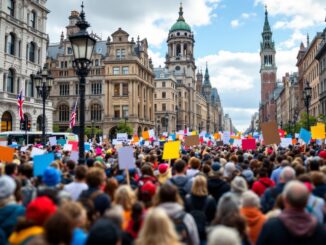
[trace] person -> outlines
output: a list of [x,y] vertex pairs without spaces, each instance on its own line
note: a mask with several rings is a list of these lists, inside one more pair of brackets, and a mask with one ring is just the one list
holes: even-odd
[[219,201],[219,200],[223,194],[230,191],[230,186],[227,182],[222,179],[221,165],[219,163],[215,162],[214,162],[211,167],[211,170],[209,174],[208,175],[207,186],[209,194],[213,196],[217,204]]
[[114,222],[107,218],[101,218],[96,221],[96,222],[90,229],[86,243],[86,245],[107,244],[113,245],[117,245],[121,244],[121,231],[117,225],[113,223]]
[[0,244],[7,244],[7,241],[17,223],[18,218],[24,216],[25,212],[25,208],[21,205],[17,204],[13,195],[16,189],[16,183],[13,178],[6,175],[0,176]]
[[239,235],[237,231],[233,228],[228,227],[226,226],[220,225],[213,228],[208,237],[208,241],[207,245],[241,245],[241,240]]
[[325,244],[326,238],[326,232],[322,225],[318,223],[317,219],[307,212],[305,210],[309,196],[309,192],[306,186],[298,181],[294,180],[288,183],[287,183],[282,193],[284,200],[285,208],[279,217],[269,219],[264,225],[256,244],[259,245],[270,245],[274,244],[281,245],[296,245],[309,244],[320,245]]
[[247,191],[242,194],[242,206],[240,210],[241,215],[245,218],[248,225],[248,234],[250,241],[252,245],[255,245],[259,234],[266,219],[265,215],[260,211],[260,201],[259,197],[253,192],[251,191]]
[[199,244],[199,236],[197,227],[195,221],[192,216],[184,211],[182,200],[178,193],[177,188],[173,185],[166,183],[159,188],[156,198],[155,206],[159,207],[165,210],[172,221],[174,222],[176,230],[179,235],[182,242],[188,244]]
[[154,245],[152,244],[159,245],[181,245],[178,235],[175,230],[173,224],[164,210],[158,207],[149,210],[145,218],[144,223],[140,231],[139,236],[134,245]]
[[231,185],[231,192],[237,200],[239,207],[240,207],[242,200],[242,193],[243,193],[248,190],[248,186],[246,181],[243,177],[239,176],[237,176],[232,180]]
[[186,185],[189,179],[185,174],[186,172],[186,162],[183,160],[177,160],[174,164],[175,175],[166,182],[174,185],[177,187],[179,194],[183,200],[184,200],[187,193],[186,189]]
[[200,239],[202,243],[206,242],[206,226],[211,223],[214,218],[216,210],[216,204],[215,200],[212,196],[208,195],[207,185],[207,181],[205,177],[198,175],[194,179],[192,186],[191,194],[186,195],[185,208],[186,212],[190,213],[193,217],[196,223],[199,234]]
[[274,169],[271,175],[271,180],[273,180],[275,184],[278,184],[280,181],[280,176],[283,170],[286,166],[290,166],[290,164],[288,160],[284,159],[283,161],[282,159],[280,166],[278,168]]
[[68,192],[70,194],[73,201],[76,201],[79,197],[82,191],[87,190],[88,188],[87,184],[85,183],[86,177],[87,169],[84,165],[80,165],[76,167],[75,172],[75,178],[73,182],[64,186],[64,191]]
[[323,224],[324,222],[324,215],[325,203],[324,199],[314,195],[312,192],[313,190],[313,185],[309,182],[304,182],[309,192],[309,196],[306,208],[306,212],[307,211],[311,214],[316,217],[319,223]]
[[261,168],[259,171],[259,176],[258,180],[253,183],[251,190],[257,194],[260,197],[264,194],[265,190],[271,187],[275,186],[274,180],[273,182],[268,176],[268,172],[266,168]]
[[293,168],[289,166],[285,166],[287,167],[284,167],[280,175],[280,183],[279,183],[275,186],[267,189],[264,193],[261,198],[261,208],[263,212],[263,213],[267,213],[269,211],[273,209],[275,202],[277,198],[282,192],[286,183],[287,183],[295,178],[295,172]]
[[172,177],[171,174],[171,169],[168,164],[163,163],[165,164],[160,164],[158,167],[158,174],[157,178],[160,184],[164,184],[168,179]]

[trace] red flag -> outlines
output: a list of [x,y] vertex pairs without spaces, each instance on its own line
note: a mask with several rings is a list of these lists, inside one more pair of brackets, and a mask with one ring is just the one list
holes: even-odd
[[24,97],[22,91],[23,90],[21,90],[17,98],[17,102],[19,111],[19,116],[21,121],[25,120],[24,119],[23,106],[24,101]]
[[75,126],[76,122],[76,117],[77,103],[78,99],[77,99],[74,107],[71,114],[70,125],[69,123],[69,128],[73,128]]

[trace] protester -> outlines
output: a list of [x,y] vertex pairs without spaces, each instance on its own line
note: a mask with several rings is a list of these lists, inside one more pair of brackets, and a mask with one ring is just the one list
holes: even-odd
[[242,245],[241,240],[238,233],[235,229],[225,226],[219,225],[213,229],[209,235],[207,245]]

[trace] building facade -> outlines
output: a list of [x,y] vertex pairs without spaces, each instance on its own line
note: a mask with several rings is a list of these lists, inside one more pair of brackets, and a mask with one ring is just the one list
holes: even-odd
[[196,72],[196,67],[194,57],[194,45],[195,41],[193,33],[190,26],[185,21],[183,14],[183,9],[181,5],[179,11],[179,16],[175,24],[170,28],[167,41],[168,49],[164,68],[160,67],[155,69],[155,93],[154,97],[155,119],[155,124],[158,131],[163,131],[173,132],[185,129],[213,132],[222,129],[223,112],[221,108],[221,102],[216,88],[212,88],[209,77],[208,68],[206,66],[205,76],[200,72]]
[[276,53],[275,46],[274,42],[272,38],[272,32],[269,24],[268,17],[268,13],[266,8],[265,13],[265,19],[264,26],[262,34],[262,41],[260,47],[260,52],[261,66],[260,70],[261,82],[261,100],[259,110],[260,122],[265,122],[269,121],[276,120],[276,102],[273,98],[273,92],[276,86],[276,81],[277,69],[275,61],[275,57]]
[[[43,107],[42,100],[38,95],[36,87],[31,77],[32,74],[36,74],[43,66],[46,59],[46,53],[48,38],[46,31],[46,22],[49,11],[46,7],[46,0],[31,1],[15,0],[9,0],[5,1],[0,1],[0,93],[0,109],[1,131],[17,131],[22,129],[22,125],[17,107],[17,95],[22,91],[25,96],[25,101],[23,105],[24,114],[24,118],[30,126],[26,129],[32,131],[41,130],[43,113],[42,109]],[[51,101],[46,100],[46,131],[52,131],[52,114],[53,110]]]
[[319,93],[319,102],[320,104],[319,109],[319,113],[322,115],[326,115],[326,28],[325,28],[322,34],[322,40],[319,45],[317,52],[316,59],[318,60],[319,64],[319,77],[320,83],[319,81],[320,86]]

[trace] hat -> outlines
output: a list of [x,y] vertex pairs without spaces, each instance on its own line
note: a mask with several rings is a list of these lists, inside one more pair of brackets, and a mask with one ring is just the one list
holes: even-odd
[[158,166],[159,174],[165,174],[167,172],[168,168],[168,164],[161,164]]
[[38,197],[31,202],[30,203],[27,207],[26,212],[26,219],[29,220],[34,221],[35,224],[39,226],[43,226],[46,221],[55,213],[57,208],[56,206],[51,199],[45,196],[40,196],[42,197]]
[[244,178],[240,176],[237,176],[232,180],[231,185],[231,191],[238,193],[242,193],[248,190],[248,187],[246,182]]
[[320,151],[318,156],[321,158],[324,158],[322,159],[326,160],[326,150],[322,150],[324,151]]
[[171,170],[168,165],[169,164],[160,164],[158,168],[159,172],[158,171],[158,176],[157,178],[160,183],[163,184],[170,178],[171,178]]
[[218,172],[220,170],[221,166],[218,162],[214,162],[211,166],[211,167],[214,172]]
[[46,185],[51,187],[54,186],[58,185],[61,181],[61,172],[58,170],[52,167],[48,167],[45,171],[43,175],[43,183]]
[[226,163],[224,170],[224,176],[227,177],[231,177],[233,173],[236,169],[235,164],[233,162],[230,162]]
[[144,193],[146,192],[149,193],[151,197],[155,195],[156,191],[156,185],[151,182],[152,181],[147,181],[141,188],[141,192]]
[[312,184],[308,182],[304,182],[304,184],[310,193],[311,191],[312,193],[313,187],[313,185]]
[[89,232],[88,237],[85,244],[87,245],[96,244],[117,244],[121,238],[121,232],[116,224],[113,223],[110,219],[104,218],[100,218],[91,228]]
[[14,180],[10,177],[6,175],[0,177],[0,199],[4,199],[10,197],[14,192],[16,188],[16,184]]
[[249,182],[252,182],[254,179],[254,174],[252,170],[248,169],[247,169],[242,172],[242,176]]

